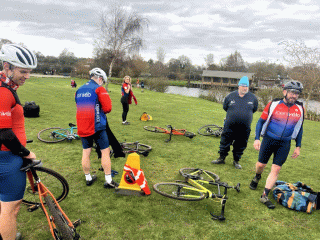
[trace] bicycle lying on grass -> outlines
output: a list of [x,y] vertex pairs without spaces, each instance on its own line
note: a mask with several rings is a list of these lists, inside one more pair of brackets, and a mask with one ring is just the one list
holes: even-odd
[[[40,207],[43,211],[47,219],[50,229],[51,234],[55,240],[67,240],[80,239],[80,235],[76,231],[76,227],[80,225],[81,221],[80,219],[72,223],[60,206],[58,202],[62,201],[67,196],[69,189],[68,183],[61,175],[54,171],[43,167],[37,166],[42,162],[39,160],[25,160],[29,162],[19,170],[26,171],[30,185],[26,187],[25,195],[22,201],[25,204],[29,206],[28,211],[34,211]],[[43,182],[50,185],[50,190],[45,186]],[[46,206],[47,206],[51,215],[47,212]],[[41,181],[39,176],[39,175],[41,175]]]
[[[221,203],[222,209],[220,215],[215,215],[211,212],[212,219],[221,221],[225,220],[224,214],[225,206],[227,199],[227,189],[232,188],[239,192],[240,192],[240,182],[235,186],[229,186],[227,183],[218,181],[220,180],[218,175],[209,171],[193,168],[183,168],[179,170],[180,174],[186,179],[183,181],[177,180],[176,183],[163,182],[155,184],[153,187],[156,192],[164,196],[175,199],[187,201],[197,201],[206,198],[219,201]],[[217,186],[219,192],[215,193],[206,188],[204,185],[212,185]],[[220,189],[220,188],[224,186],[224,191],[222,195]],[[178,182],[188,183],[193,186],[189,186]]]
[[157,133],[161,133],[168,134],[170,135],[169,139],[165,140],[167,142],[171,141],[172,134],[173,135],[180,135],[185,136],[191,139],[195,136],[197,135],[193,133],[188,131],[185,129],[174,129],[171,125],[167,125],[167,126],[170,130],[164,128],[152,126],[145,126],[144,128],[145,130]]
[[[124,153],[136,153],[140,154],[144,156],[148,156],[149,153],[152,149],[152,147],[148,145],[139,143],[138,141],[134,142],[124,142],[120,143],[120,144],[122,148]],[[113,151],[111,151],[110,156],[110,158],[113,154]]]
[[43,142],[48,143],[53,143],[60,142],[66,140],[70,141],[70,142],[75,139],[80,139],[79,135],[75,132],[77,132],[77,128],[75,124],[69,123],[69,128],[52,127],[41,130],[38,134],[38,139]]
[[[134,142],[124,142],[120,143],[121,147],[122,147],[123,153],[137,153],[146,157],[152,149],[152,147],[148,145],[139,143],[138,141]],[[101,153],[98,153],[97,146],[98,145],[94,144],[93,148],[95,148],[98,154],[98,158],[101,158]],[[112,173],[112,177],[117,174],[119,173],[111,169]],[[113,150],[111,150],[110,152],[110,156],[111,158],[114,154]],[[99,169],[101,171],[103,171],[102,165]]]
[[216,137],[217,137],[221,136],[223,129],[224,128],[217,125],[211,124],[212,125],[208,125],[202,126],[203,127],[199,128],[198,133],[201,135],[208,136],[212,136],[212,135]]

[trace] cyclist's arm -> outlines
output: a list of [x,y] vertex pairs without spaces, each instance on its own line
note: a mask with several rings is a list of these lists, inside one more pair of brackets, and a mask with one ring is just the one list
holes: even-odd
[[301,148],[302,137],[303,133],[303,126],[301,126],[301,128],[298,134],[296,140],[295,138],[296,143],[296,147],[300,147]]
[[256,125],[255,134],[255,140],[260,140],[260,137],[262,129],[263,124],[267,121],[261,118],[260,117]]
[[102,107],[102,109],[104,113],[108,113],[111,112],[112,108],[112,102],[110,97],[106,89],[101,86],[102,87],[97,88],[96,91],[98,98],[99,101]]
[[227,97],[225,97],[223,104],[223,108],[227,113],[229,102],[228,95]]
[[254,105],[253,112],[254,114],[258,109],[258,101],[256,97],[255,97],[254,101]]
[[12,129],[7,128],[4,128],[0,129],[0,145],[2,145],[2,144],[10,150],[13,154],[18,155],[22,157],[28,156],[30,153],[30,151],[23,146],[12,130]]

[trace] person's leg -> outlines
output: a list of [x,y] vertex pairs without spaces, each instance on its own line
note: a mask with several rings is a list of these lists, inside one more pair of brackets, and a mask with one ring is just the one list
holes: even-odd
[[260,149],[259,153],[259,157],[257,162],[256,165],[256,174],[254,178],[252,180],[249,187],[250,187],[250,189],[254,190],[257,188],[259,180],[261,179],[261,175],[263,172],[270,158],[274,151],[273,144],[273,140],[267,136],[263,138]]
[[88,149],[83,149],[82,158],[82,166],[84,174],[89,174],[90,172],[90,158],[91,148],[86,148]]
[[93,136],[88,136],[90,137],[81,138],[83,150],[82,157],[82,165],[83,171],[85,175],[86,181],[86,185],[89,186],[90,186],[96,181],[97,177],[96,175],[91,175],[90,172],[90,156],[93,144]]
[[218,152],[220,156],[219,157],[217,160],[214,160],[210,163],[217,164],[223,164],[225,163],[225,159],[228,154],[229,150],[230,152],[230,147],[233,141],[233,134],[231,130],[229,129],[224,129],[222,133],[220,141],[219,152]]
[[0,202],[1,209],[0,216],[0,233],[3,239],[15,239],[16,235],[17,228],[17,224],[16,222],[18,213],[20,209],[20,207],[22,200],[16,200],[18,201],[6,202]]
[[111,173],[111,164],[110,153],[110,149],[108,146],[108,148],[101,150],[101,166],[103,167],[105,175],[110,175]]
[[274,152],[274,157],[272,167],[271,166],[271,171],[268,176],[265,187],[265,190],[263,194],[266,194],[268,197],[268,194],[271,190],[275,184],[277,180],[282,166],[285,162],[289,153],[290,149],[291,142],[289,141],[277,141],[276,148]]
[[114,182],[112,179],[111,170],[111,162],[110,155],[109,140],[105,129],[101,131],[97,132],[95,139],[94,139],[97,144],[101,149],[101,164],[104,170],[105,175],[105,179],[106,181],[104,185],[105,188],[113,188],[119,186],[119,184]]
[[233,155],[234,161],[233,163],[236,169],[242,169],[241,165],[239,163],[245,149],[246,149],[248,140],[250,135],[251,130],[250,129],[246,129],[245,131],[242,130],[238,131],[234,134],[235,138],[233,144]]
[[285,142],[283,141],[275,141],[274,148],[275,148],[274,153],[274,157],[272,167],[271,166],[271,171],[268,176],[263,194],[261,196],[260,201],[266,205],[269,209],[274,209],[275,205],[269,200],[268,196],[271,190],[275,184],[277,180],[282,166],[286,160],[290,150],[290,141]]

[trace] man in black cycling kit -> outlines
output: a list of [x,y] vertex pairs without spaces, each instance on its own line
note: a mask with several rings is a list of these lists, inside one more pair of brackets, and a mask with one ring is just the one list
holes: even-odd
[[[284,97],[283,99],[276,99],[268,103],[256,125],[256,134],[254,144],[254,148],[259,151],[259,158],[256,164],[256,175],[250,183],[250,187],[253,191],[256,189],[262,173],[272,154],[274,155],[272,167],[266,182],[264,191],[260,199],[270,210],[276,207],[268,198],[268,195],[275,183],[282,166],[285,162],[289,153],[291,144],[291,139],[295,139],[296,143],[296,147],[292,155],[292,158],[297,158],[300,154],[301,143],[303,130],[304,109],[302,103],[297,100],[302,91],[303,87],[301,83],[297,81],[291,81],[284,85],[283,93]],[[264,137],[261,144],[260,140],[260,135]]]
[[219,152],[220,156],[217,160],[214,160],[210,163],[217,164],[225,164],[225,159],[228,154],[231,144],[233,147],[233,156],[234,160],[233,163],[236,169],[240,169],[242,168],[239,161],[243,153],[247,146],[247,142],[250,135],[253,113],[257,111],[258,105],[258,101],[256,97],[253,93],[249,92],[249,81],[247,76],[243,76],[240,80],[238,84],[239,85],[238,90],[230,93],[225,99],[223,105],[223,109],[227,112],[223,130],[221,137],[220,144],[220,148]]
[[34,53],[33,53],[26,48],[16,44],[6,44],[2,46],[0,53],[0,60],[2,60],[3,69],[0,73],[0,239],[10,240],[15,239],[21,239],[21,233],[16,234],[16,221],[26,186],[26,173],[19,170],[24,162],[22,158],[33,159],[37,158],[34,153],[25,148],[26,144],[26,134],[24,124],[24,116],[22,107],[16,92],[17,88],[23,85],[27,79],[29,79],[31,70],[37,67],[37,59]]

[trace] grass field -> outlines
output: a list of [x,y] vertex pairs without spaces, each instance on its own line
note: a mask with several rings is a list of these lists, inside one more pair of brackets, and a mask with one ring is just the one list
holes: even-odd
[[[221,105],[203,99],[146,91],[141,93],[139,89],[133,88],[134,93],[138,100],[138,105],[130,105],[128,120],[132,124],[124,127],[121,123],[122,107],[120,101],[120,85],[109,84],[110,95],[113,102],[112,112],[108,116],[109,125],[119,141],[136,141],[153,146],[149,156],[140,158],[140,163],[152,192],[150,196],[139,197],[118,195],[112,190],[103,189],[104,175],[97,169],[101,166],[94,151],[92,155],[92,172],[97,172],[98,181],[90,187],[86,187],[81,165],[81,156],[82,150],[80,141],[64,142],[53,144],[47,144],[37,140],[37,133],[42,129],[49,127],[67,127],[70,122],[75,123],[76,106],[74,100],[75,89],[70,88],[70,79],[32,78],[18,90],[21,102],[34,101],[40,105],[40,118],[27,118],[25,123],[28,139],[35,140],[28,147],[42,160],[45,166],[59,172],[68,180],[70,191],[68,197],[60,204],[72,221],[80,218],[85,222],[78,228],[83,239],[198,239],[320,239],[319,221],[320,217],[319,210],[309,214],[289,210],[279,205],[273,210],[269,210],[258,201],[271,166],[268,166],[256,191],[249,190],[249,184],[255,173],[255,164],[259,154],[253,147],[255,125],[261,113],[254,114],[251,134],[247,148],[241,161],[243,170],[236,170],[232,164],[232,156],[228,155],[225,166],[219,166],[209,163],[218,157],[219,138],[209,137],[198,135],[192,139],[181,136],[173,136],[171,142],[166,143],[167,135],[148,132],[143,129],[144,125],[164,126],[170,124],[176,128],[185,128],[189,131],[196,133],[199,127],[212,123],[222,125],[225,114]],[[220,204],[206,199],[198,202],[188,202],[175,200],[163,197],[152,190],[152,184],[180,179],[179,170],[183,167],[191,167],[202,168],[217,173],[222,180],[234,185],[241,182],[241,193],[229,189],[225,212],[226,222],[212,221],[209,212],[220,213]],[[319,163],[319,136],[320,122],[305,121],[301,155],[298,159],[288,158],[278,180],[290,182],[302,181],[320,192]],[[29,213],[26,206],[22,206],[18,219],[18,229],[27,240],[41,240],[52,239],[44,214],[39,210]],[[126,162],[125,158],[112,159],[112,168],[121,173],[113,179],[120,182],[123,167]],[[142,122],[138,119],[144,111],[154,118],[149,122]],[[79,87],[87,81],[76,79]]]

